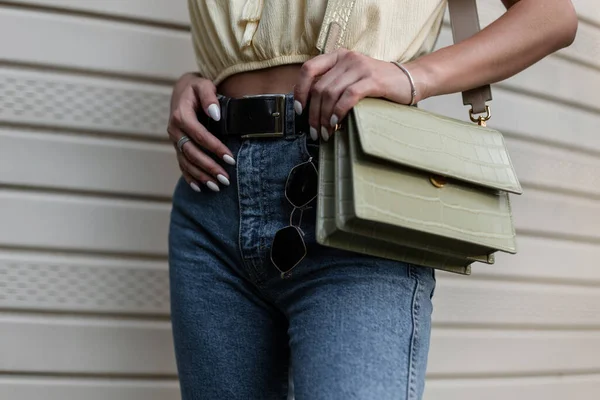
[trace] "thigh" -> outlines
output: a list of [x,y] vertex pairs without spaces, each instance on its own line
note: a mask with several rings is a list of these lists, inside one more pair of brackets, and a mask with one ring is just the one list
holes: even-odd
[[327,266],[307,266],[307,276],[297,276],[295,295],[288,300],[293,377],[296,400],[340,399],[420,399],[423,392],[429,344],[432,306],[431,298],[435,284],[434,270],[376,258],[344,255],[340,257],[320,260]]
[[[220,399],[285,399],[287,392],[287,378],[289,350],[287,342],[287,320],[265,300],[243,272],[237,250],[237,226],[234,221],[225,220],[225,214],[213,215],[209,211],[211,199],[204,193],[197,194],[182,183],[175,192],[169,237],[169,257],[171,304],[171,316],[177,365],[183,400]],[[225,195],[219,197],[219,202],[227,202]],[[236,215],[234,207],[228,211],[230,215]]]

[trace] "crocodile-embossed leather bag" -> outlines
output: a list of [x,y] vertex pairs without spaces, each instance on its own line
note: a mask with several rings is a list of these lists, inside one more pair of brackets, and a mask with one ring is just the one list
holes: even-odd
[[[434,114],[414,107],[397,104],[383,99],[365,98],[356,105],[329,142],[321,142],[319,165],[319,191],[317,209],[317,241],[323,245],[468,275],[471,263],[478,261],[492,265],[496,251],[516,253],[515,234],[508,193],[522,194],[521,188],[500,132],[484,126],[490,110],[484,103],[491,98],[491,89],[487,86],[463,93],[464,104],[472,104],[471,118],[480,125]],[[327,9],[319,43],[322,52],[328,52],[340,45],[354,1],[330,0]],[[449,0],[455,42],[470,36],[479,29],[475,0]],[[473,113],[488,112],[486,117],[473,118]]]

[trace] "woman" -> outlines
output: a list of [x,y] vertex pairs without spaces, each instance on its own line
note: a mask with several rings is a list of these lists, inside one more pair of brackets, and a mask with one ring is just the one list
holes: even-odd
[[[322,247],[315,242],[315,183],[307,175],[317,159],[319,140],[329,140],[350,109],[363,97],[380,97],[404,104],[447,93],[457,92],[506,79],[573,41],[578,22],[570,0],[502,0],[508,11],[486,29],[462,42],[431,53],[446,6],[446,0],[356,0],[342,49],[319,56],[315,46],[327,4],[327,0],[189,0],[193,38],[200,72],[182,75],[173,90],[169,131],[183,176],[175,190],[169,242],[173,332],[183,399],[286,399],[289,370],[296,399],[420,399],[423,392],[430,332],[431,299],[435,284],[433,269]],[[298,226],[304,234],[303,241],[293,241],[280,232],[290,225]],[[303,174],[289,173],[299,165],[304,165]],[[416,94],[414,100],[409,75],[414,79]],[[390,61],[400,61],[403,70]]]

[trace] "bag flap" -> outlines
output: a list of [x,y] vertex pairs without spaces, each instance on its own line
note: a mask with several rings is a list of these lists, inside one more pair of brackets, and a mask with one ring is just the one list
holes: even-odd
[[414,107],[402,105],[381,99],[365,98],[354,107],[352,113],[355,120],[362,149],[368,155],[435,174],[494,189],[520,194],[522,190],[506,148],[502,134],[496,130],[424,111]]

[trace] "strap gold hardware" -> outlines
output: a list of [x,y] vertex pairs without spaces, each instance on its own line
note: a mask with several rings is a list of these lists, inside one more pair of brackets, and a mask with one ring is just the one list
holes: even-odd
[[491,110],[490,108],[487,104],[485,107],[486,114],[485,116],[481,116],[475,117],[474,115],[472,107],[469,112],[469,116],[472,122],[478,123],[481,126],[485,127],[486,125],[486,121],[488,121],[491,117]]
[[447,181],[444,177],[440,176],[431,176],[430,179],[431,184],[437,188],[442,188],[446,185]]

